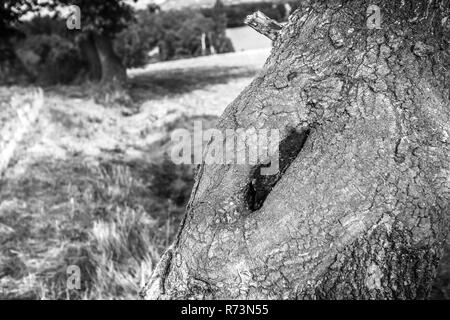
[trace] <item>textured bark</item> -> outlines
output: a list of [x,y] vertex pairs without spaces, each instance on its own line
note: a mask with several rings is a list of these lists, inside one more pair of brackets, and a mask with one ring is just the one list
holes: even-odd
[[[270,179],[257,176],[259,166],[205,165],[200,167],[186,215],[176,242],[166,253],[143,292],[144,299],[198,298],[271,299],[394,299],[427,298],[447,234],[450,205],[450,48],[449,0],[384,0],[324,1],[304,1],[281,32],[263,71],[225,111],[219,123],[218,128],[279,128],[282,133],[280,175]],[[382,29],[369,30],[366,26],[366,8],[374,4],[380,6],[383,17]]]

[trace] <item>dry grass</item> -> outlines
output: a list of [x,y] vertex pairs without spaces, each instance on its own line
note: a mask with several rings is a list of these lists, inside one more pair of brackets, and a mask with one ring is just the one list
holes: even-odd
[[[80,159],[59,163],[49,159],[34,166],[16,181],[9,181],[1,186],[0,196],[11,200],[2,202],[0,224],[10,227],[8,239],[2,239],[0,271],[1,298],[68,299],[135,299],[141,286],[167,244],[171,242],[182,214],[184,203],[189,194],[192,183],[192,173],[190,167],[173,168],[171,162],[165,161],[159,165],[147,165],[143,163],[101,163],[97,165],[86,165]],[[71,265],[76,265],[81,269],[82,290],[67,291],[67,267]],[[176,190],[167,189],[165,193],[157,192],[155,185],[161,178]]]

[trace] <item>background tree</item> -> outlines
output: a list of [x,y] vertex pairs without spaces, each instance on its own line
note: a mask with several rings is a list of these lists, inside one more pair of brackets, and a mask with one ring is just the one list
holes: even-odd
[[132,8],[122,0],[110,1],[107,2],[99,0],[50,0],[46,1],[28,0],[7,0],[0,7],[0,36],[1,42],[0,47],[1,51],[0,55],[11,57],[13,51],[10,41],[11,37],[17,33],[12,32],[17,30],[16,26],[20,18],[27,13],[34,11],[38,12],[44,7],[52,11],[56,10],[58,6],[75,5],[79,6],[81,10],[82,29],[78,34],[79,45],[89,63],[90,79],[100,81],[105,85],[110,84],[121,87],[126,81],[126,71],[120,59],[113,50],[113,40],[116,34],[126,27],[129,22],[133,20]]
[[[38,9],[38,0],[4,0],[0,6],[0,38],[3,44],[10,38],[17,33],[16,25],[20,18],[24,15]],[[48,6],[51,4],[47,1],[41,1],[39,6]]]
[[[26,72],[17,57],[13,49],[11,43],[14,38],[20,36],[20,34],[16,28],[19,20],[23,15],[36,9],[37,0],[4,0],[0,6],[0,83],[10,82],[10,78],[16,79],[18,74],[24,75]],[[48,5],[44,1],[43,4]]]
[[116,40],[115,45],[123,60],[128,67],[138,67],[147,64],[149,59],[148,53],[158,46],[160,59],[164,61],[177,58],[185,58],[202,55],[202,34],[214,33],[215,22],[210,18],[206,17],[198,10],[191,10],[190,9],[162,12],[158,12],[147,10],[137,12],[136,22],[131,24],[123,31],[118,36]]
[[[200,167],[181,230],[173,246],[166,252],[143,292],[147,299],[182,298],[273,298],[288,299],[321,298],[402,299],[427,298],[448,230],[450,204],[450,2],[446,0],[311,0],[302,2],[299,10],[292,14],[289,23],[282,29],[262,72],[225,111],[218,126],[221,130],[243,128],[277,128],[281,131],[280,174],[270,177],[259,176],[261,166],[205,165]],[[374,4],[379,6],[383,17],[380,29],[368,29],[366,9]]]
[[126,81],[126,70],[113,48],[113,40],[116,34],[125,28],[129,22],[133,20],[132,8],[123,0],[106,1],[98,0],[60,0],[60,3],[67,5],[76,5],[80,7],[81,13],[81,21],[82,33],[79,37],[80,47],[85,54],[89,62],[91,79],[100,80],[102,84],[112,84],[122,86]]
[[214,22],[213,20],[202,15],[201,12],[192,10],[184,10],[182,11],[176,11],[162,12],[155,17],[155,21],[160,31],[159,42],[160,56],[161,60],[167,60],[175,58],[198,56],[202,54],[201,39],[202,34],[206,34],[212,30],[214,26]]
[[74,40],[78,34],[67,28],[65,19],[57,14],[57,11],[50,14],[36,14],[30,19],[23,20],[17,27],[22,36],[12,44],[12,48],[29,74],[31,81],[37,85],[44,86],[62,84],[71,84],[86,80],[87,69],[87,61],[81,53],[75,40]]
[[230,52],[234,51],[231,41],[226,37],[227,22],[227,18],[225,10],[225,6],[221,0],[216,0],[215,4],[212,9],[211,13],[211,17],[214,23],[213,28],[212,37],[212,44],[215,49],[218,53],[223,53]]

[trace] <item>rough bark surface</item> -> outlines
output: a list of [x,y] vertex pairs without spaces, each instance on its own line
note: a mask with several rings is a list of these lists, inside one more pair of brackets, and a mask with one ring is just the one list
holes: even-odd
[[[281,173],[269,181],[255,177],[258,166],[204,165],[200,167],[186,215],[176,242],[166,253],[142,294],[146,299],[221,299],[341,299],[345,298],[378,299],[427,298],[448,230],[450,202],[450,25],[448,0],[383,0],[325,1],[304,1],[284,27],[262,72],[253,82],[225,111],[218,128],[278,128],[282,131]],[[383,17],[381,29],[369,30],[366,25],[366,9],[373,4],[380,6]],[[249,190],[258,195],[249,197]]]

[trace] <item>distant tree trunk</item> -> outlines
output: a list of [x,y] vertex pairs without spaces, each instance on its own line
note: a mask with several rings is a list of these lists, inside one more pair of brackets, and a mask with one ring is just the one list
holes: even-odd
[[126,70],[120,59],[114,51],[112,41],[110,37],[103,35],[99,35],[91,33],[81,35],[78,40],[80,49],[82,53],[86,58],[89,66],[89,78],[94,81],[98,81],[103,85],[111,86],[121,88],[127,79]]
[[10,43],[8,39],[0,39],[0,85],[9,85],[17,83],[24,84],[33,80],[32,76],[26,69],[12,48],[12,44]]
[[212,46],[217,53],[223,53],[234,52],[234,49],[230,39],[226,37],[227,21],[227,17],[224,5],[221,0],[217,0],[212,10],[212,18],[214,22],[213,31],[211,36]]
[[94,35],[94,40],[97,50],[99,58],[102,71],[101,79],[101,83],[106,84],[116,84],[120,86],[124,84],[127,78],[126,74],[126,70],[121,61],[114,51],[112,41],[110,37],[103,35]]
[[176,40],[174,35],[172,33],[168,33],[165,37],[165,38],[159,41],[158,48],[159,46],[160,60],[163,61],[167,61],[175,57],[175,49],[174,44]]
[[100,59],[95,44],[92,34],[84,35],[79,39],[79,44],[80,50],[83,55],[87,59],[89,70],[89,79],[93,81],[100,81],[102,77],[102,67],[100,63]]
[[[143,291],[146,299],[208,298],[275,299],[402,299],[427,298],[448,232],[450,204],[450,2],[446,0],[307,0],[301,2],[300,9],[293,13],[287,26],[283,27],[263,71],[225,111],[218,125],[219,129],[256,128],[277,128],[281,130],[280,174],[270,178],[258,176],[260,166],[204,165],[200,167],[181,230],[173,246],[166,252]],[[374,3],[380,7],[383,18],[379,29],[372,23],[367,24],[366,9]]]

